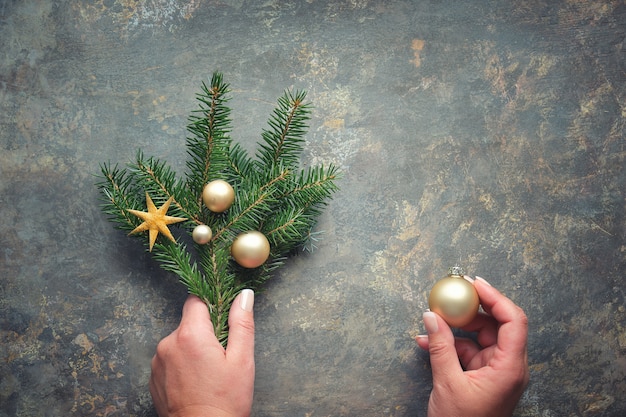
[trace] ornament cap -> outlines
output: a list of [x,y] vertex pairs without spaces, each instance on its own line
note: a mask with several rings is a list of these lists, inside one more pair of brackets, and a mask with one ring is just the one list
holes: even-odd
[[463,268],[461,266],[457,265],[454,266],[449,268],[449,270],[448,274],[451,276],[463,276],[465,272]]

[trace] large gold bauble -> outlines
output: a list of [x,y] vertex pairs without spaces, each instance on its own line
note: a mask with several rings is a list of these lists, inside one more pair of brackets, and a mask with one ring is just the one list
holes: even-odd
[[436,283],[431,290],[429,298],[429,309],[441,316],[450,326],[458,328],[462,327],[470,323],[474,319],[477,314],[479,305],[479,297],[474,287],[470,282],[463,278],[462,273],[457,273],[458,270],[452,269],[450,274]]
[[230,184],[223,180],[215,180],[206,184],[203,190],[202,196],[204,203],[207,207],[207,208],[213,212],[220,213],[226,211],[232,204],[235,198],[235,194],[234,190]]
[[233,242],[231,248],[231,254],[237,263],[246,268],[255,268],[260,266],[268,259],[270,252],[270,245],[266,237],[261,233],[257,231],[251,231],[240,234]]

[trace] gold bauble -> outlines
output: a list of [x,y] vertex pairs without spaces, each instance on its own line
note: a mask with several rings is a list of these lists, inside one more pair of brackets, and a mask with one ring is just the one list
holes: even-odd
[[194,241],[198,244],[202,245],[206,244],[211,240],[212,236],[212,231],[209,226],[203,224],[196,226],[192,232],[192,237]]
[[474,319],[477,314],[479,305],[479,297],[473,285],[463,277],[461,268],[452,268],[450,274],[436,283],[431,290],[429,298],[429,309],[441,316],[450,326],[458,328],[462,327],[470,323]]
[[231,254],[237,263],[246,268],[255,268],[260,266],[268,259],[270,252],[270,245],[266,237],[261,233],[257,231],[250,231],[239,235],[233,242],[231,248]]
[[233,188],[228,182],[221,180],[214,180],[205,185],[202,195],[203,200],[208,209],[213,212],[220,213],[226,211],[233,204],[235,197],[235,193]]

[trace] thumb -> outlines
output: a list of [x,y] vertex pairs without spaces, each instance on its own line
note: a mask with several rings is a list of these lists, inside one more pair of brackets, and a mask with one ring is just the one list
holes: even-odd
[[424,324],[428,334],[428,349],[430,353],[430,359],[432,370],[434,383],[441,383],[446,384],[458,378],[463,372],[458,357],[455,346],[455,338],[446,322],[434,312],[428,311],[423,314]]
[[234,356],[234,360],[240,361],[249,360],[254,358],[254,319],[253,315],[254,293],[252,289],[244,289],[235,299],[231,307],[229,315],[229,333],[227,351],[227,356]]

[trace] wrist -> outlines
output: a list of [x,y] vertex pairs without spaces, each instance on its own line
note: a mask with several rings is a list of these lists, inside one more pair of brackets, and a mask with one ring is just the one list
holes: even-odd
[[250,417],[250,412],[243,413],[237,414],[238,413],[229,412],[220,408],[211,406],[204,406],[200,407],[189,407],[171,414],[167,417]]

